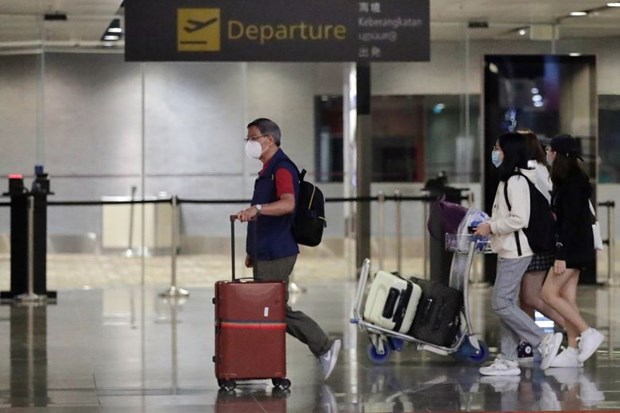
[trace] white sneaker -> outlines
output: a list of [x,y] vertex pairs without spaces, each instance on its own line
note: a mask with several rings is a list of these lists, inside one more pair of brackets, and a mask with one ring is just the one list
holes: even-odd
[[498,357],[494,361],[490,366],[483,367],[478,370],[482,375],[493,376],[515,376],[520,375],[521,371],[517,362],[516,361],[506,360],[502,358]]
[[551,333],[544,337],[539,346],[539,350],[542,357],[540,368],[544,370],[548,368],[553,360],[556,356],[562,342],[563,337],[561,333]]
[[572,347],[568,347],[557,355],[551,362],[549,367],[566,368],[575,368],[582,367],[583,363],[578,360],[578,350]]
[[579,343],[578,344],[579,348],[578,361],[584,362],[591,356],[592,356],[604,340],[604,335],[597,330],[593,328],[588,328],[586,331],[582,332],[578,339]]
[[341,346],[342,343],[340,339],[335,339],[327,353],[319,357],[323,369],[324,375],[324,379],[327,380],[331,374],[337,362],[338,357]]

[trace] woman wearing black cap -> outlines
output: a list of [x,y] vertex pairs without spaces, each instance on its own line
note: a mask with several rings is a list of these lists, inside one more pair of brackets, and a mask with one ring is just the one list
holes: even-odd
[[[554,251],[535,253],[522,279],[520,291],[520,308],[535,320],[535,311],[538,311],[561,327],[565,327],[563,318],[552,308],[543,301],[541,294],[542,286],[549,269],[554,265]],[[528,168],[536,171],[536,178],[533,182],[538,190],[543,194],[549,204],[551,201],[552,183],[550,178],[549,169],[545,157],[545,150],[541,141],[534,132],[528,129],[520,129],[516,132],[525,139],[528,155]],[[520,365],[528,365],[533,363],[534,356],[531,344],[522,340],[518,347],[518,361]]]
[[553,184],[552,208],[557,220],[557,240],[554,266],[550,270],[543,286],[542,296],[546,303],[552,307],[564,318],[568,339],[568,348],[559,354],[551,363],[551,367],[578,367],[595,352],[604,340],[604,336],[598,331],[587,324],[579,312],[576,301],[578,281],[581,270],[595,262],[595,253],[591,222],[583,217],[591,216],[589,204],[592,190],[588,176],[578,162],[579,150],[576,139],[569,135],[558,135],[552,139],[546,158],[551,164],[551,177]]

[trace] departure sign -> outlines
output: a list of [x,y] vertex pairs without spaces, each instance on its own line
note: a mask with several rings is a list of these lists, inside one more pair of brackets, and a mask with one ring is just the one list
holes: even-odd
[[373,61],[426,61],[430,60],[429,33],[429,0],[383,0],[369,1],[335,0],[132,0],[125,2],[125,56],[127,61],[348,61],[368,62]]

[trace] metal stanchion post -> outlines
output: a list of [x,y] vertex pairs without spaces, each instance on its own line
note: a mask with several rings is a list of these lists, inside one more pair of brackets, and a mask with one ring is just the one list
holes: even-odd
[[608,250],[608,273],[607,282],[608,286],[616,287],[620,286],[620,282],[616,279],[615,270],[615,203],[613,200],[598,204],[607,207],[607,233],[608,237],[607,242]]
[[385,244],[385,219],[384,215],[385,211],[385,195],[382,191],[378,191],[378,215],[379,237],[379,249],[378,253],[379,257],[379,268],[382,269],[384,268]]
[[402,231],[401,200],[401,193],[398,189],[394,191],[395,203],[395,218],[396,242],[397,264],[397,270],[399,274],[402,274]]
[[178,233],[178,197],[173,194],[171,201],[171,212],[172,216],[171,223],[171,282],[169,289],[161,293],[160,296],[165,297],[165,296],[176,297],[185,297],[189,296],[189,292],[182,288],[177,287],[176,273],[177,268],[176,263],[178,251],[179,234]]
[[128,243],[128,247],[125,252],[125,257],[133,257],[133,238],[134,216],[134,205],[135,195],[137,188],[136,186],[132,186],[131,189],[129,218],[129,226]]
[[28,270],[27,274],[28,278],[27,289],[27,293],[17,296],[17,299],[22,302],[34,303],[44,301],[47,297],[44,295],[38,295],[34,293],[34,198],[31,194],[28,198],[28,225],[27,223],[28,231]]
[[474,193],[473,191],[469,191],[467,194],[467,206],[468,208],[472,208],[474,203]]

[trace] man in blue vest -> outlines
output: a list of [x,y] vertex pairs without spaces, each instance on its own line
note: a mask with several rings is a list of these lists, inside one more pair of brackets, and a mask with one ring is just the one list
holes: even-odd
[[[266,118],[259,118],[248,124],[245,150],[248,157],[259,160],[264,164],[255,182],[251,206],[237,213],[236,217],[242,222],[248,222],[245,266],[253,269],[254,279],[274,281],[285,281],[287,286],[287,302],[289,277],[293,270],[299,250],[291,230],[293,223],[296,199],[299,189],[299,178],[297,168],[280,147],[281,141],[281,131],[276,123]],[[341,346],[341,339],[331,340],[317,323],[301,311],[295,311],[287,304],[286,315],[287,332],[308,346],[311,352],[320,360],[325,380],[329,377],[335,367]]]

